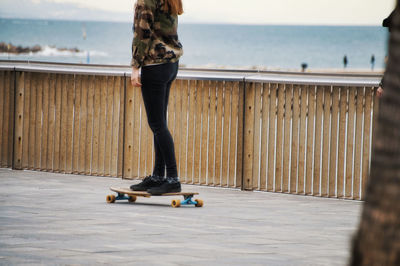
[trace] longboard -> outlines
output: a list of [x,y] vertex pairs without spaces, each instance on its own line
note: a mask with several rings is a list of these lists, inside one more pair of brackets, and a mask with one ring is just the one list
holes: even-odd
[[106,199],[107,203],[115,203],[115,201],[127,200],[132,203],[136,202],[137,198],[140,197],[149,198],[153,196],[183,196],[184,200],[182,201],[178,199],[173,199],[171,202],[171,206],[176,208],[185,205],[193,205],[197,207],[202,207],[204,203],[202,199],[192,199],[194,195],[198,195],[200,193],[192,192],[186,192],[168,193],[160,195],[153,195],[149,193],[140,191],[133,191],[128,188],[110,187],[110,190],[117,193],[117,195],[107,195]]

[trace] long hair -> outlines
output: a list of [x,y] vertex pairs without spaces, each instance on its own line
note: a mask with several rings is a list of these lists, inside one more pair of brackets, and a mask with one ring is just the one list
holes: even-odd
[[183,14],[183,9],[182,0],[166,0],[164,1],[164,5],[163,7],[164,11],[173,15],[179,15]]

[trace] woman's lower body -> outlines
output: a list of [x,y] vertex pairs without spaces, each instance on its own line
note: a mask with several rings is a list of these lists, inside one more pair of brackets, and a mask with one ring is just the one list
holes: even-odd
[[160,194],[181,191],[181,186],[179,181],[173,139],[167,127],[167,113],[168,101],[171,84],[175,80],[178,70],[178,62],[149,66],[144,66],[141,71],[142,95],[149,125],[153,133],[155,152],[155,164],[152,176],[146,177],[140,184],[131,186],[131,190],[147,191],[152,194]]

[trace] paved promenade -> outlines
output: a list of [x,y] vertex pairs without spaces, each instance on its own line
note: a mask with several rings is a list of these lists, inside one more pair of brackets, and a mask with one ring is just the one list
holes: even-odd
[[129,186],[132,181],[103,177],[95,177],[0,169],[0,265],[38,264],[43,265],[96,265],[100,264],[149,265],[321,265],[346,265],[349,255],[351,237],[357,227],[362,202],[290,195],[275,193],[262,193],[194,186],[184,186],[184,190],[198,191],[205,204],[203,208],[183,207],[177,209],[170,207],[170,197],[139,198],[137,203],[120,202],[115,204],[107,204],[104,199],[109,192],[109,186]]

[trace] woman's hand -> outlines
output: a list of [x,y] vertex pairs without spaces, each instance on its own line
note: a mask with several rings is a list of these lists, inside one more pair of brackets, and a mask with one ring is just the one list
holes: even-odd
[[132,86],[135,87],[141,87],[142,85],[140,81],[139,73],[139,69],[135,67],[132,67],[131,82]]
[[382,87],[380,86],[377,90],[377,95],[379,98],[383,96],[384,91]]

